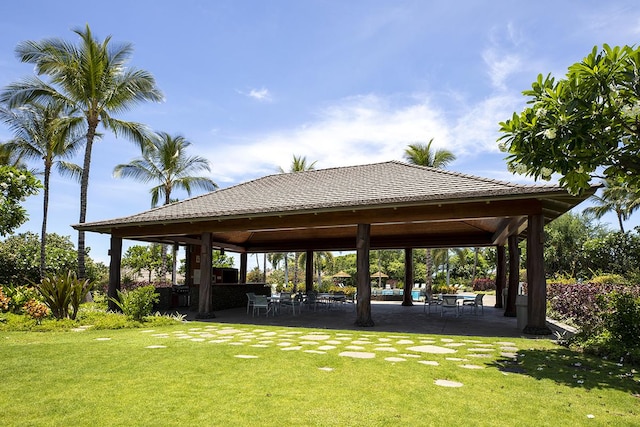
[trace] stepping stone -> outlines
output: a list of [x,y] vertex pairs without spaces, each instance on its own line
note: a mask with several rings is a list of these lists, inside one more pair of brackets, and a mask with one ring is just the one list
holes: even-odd
[[336,346],[328,345],[325,345],[318,347],[318,350],[325,351],[332,350],[337,348]]
[[448,387],[462,387],[463,385],[462,383],[448,380],[438,379],[439,380],[435,380],[434,384],[439,386]]
[[334,368],[326,367],[319,367],[318,369],[323,371],[330,372],[334,371]]
[[393,341],[389,338],[379,338],[378,340],[381,342],[388,342]]
[[258,348],[268,348],[268,345],[260,344],[253,344],[255,345],[251,345],[251,347]]
[[97,338],[94,340],[99,341],[107,341],[111,340],[111,338],[103,337],[101,338]]
[[316,341],[300,341],[299,344],[304,345],[318,345],[318,342]]
[[356,340],[352,341],[352,344],[357,345],[365,345],[372,344],[372,342],[368,340]]
[[444,345],[446,346],[444,347],[458,347],[465,346],[465,344],[463,343],[448,343]]
[[513,347],[502,347],[499,349],[505,352],[511,352],[515,353],[520,349]]
[[191,341],[196,342],[202,342],[206,340],[203,338],[192,338]]
[[281,342],[276,345],[280,346],[285,347],[293,345],[293,343],[291,342]]
[[463,342],[468,343],[472,343],[477,344],[481,343],[481,341],[475,340],[463,340]]
[[244,359],[254,359],[258,358],[258,356],[252,355],[236,355],[233,357]]
[[350,346],[346,346],[345,348],[349,350],[362,350],[365,348],[361,346],[348,345]]
[[402,339],[398,341],[395,343],[398,345],[409,345],[414,344],[414,341],[406,339]]
[[144,330],[140,331],[140,333],[148,333],[155,332],[155,330]]
[[325,354],[327,353],[323,351],[313,350],[304,350],[305,353],[318,354]]
[[515,343],[511,342],[500,341],[495,344],[497,344],[503,346],[508,346],[515,347],[516,345]]
[[155,349],[162,348],[166,348],[166,346],[160,345],[151,345],[144,348]]
[[328,344],[335,345],[339,345],[343,343],[342,341],[336,340],[327,340],[326,343]]
[[441,354],[446,354],[455,353],[458,351],[453,349],[432,345],[422,345],[420,346],[408,347],[407,350],[414,352],[424,353]]
[[213,344],[220,343],[225,343],[229,341],[225,339],[217,339],[215,340],[210,340],[209,343],[215,343]]
[[358,358],[363,359],[370,359],[375,358],[375,353],[366,352],[348,351],[347,352],[343,352],[339,353],[339,356],[346,357]]
[[281,350],[286,351],[290,351],[301,350],[302,348],[302,346],[288,346],[290,347],[285,347],[281,348]]
[[422,361],[418,361],[418,363],[430,366],[439,366],[439,363],[436,361],[432,361],[420,360]]
[[466,356],[470,357],[479,358],[490,358],[493,356],[489,354],[469,354]]
[[260,334],[263,336],[276,336],[277,334],[276,332],[270,331],[271,332],[267,332]]
[[464,364],[459,366],[466,369],[484,369],[484,367],[482,366],[470,364]]
[[308,340],[323,341],[327,340],[331,338],[332,337],[328,335],[312,334],[311,334],[299,337],[302,340]]
[[392,347],[377,347],[373,349],[375,350],[374,351],[394,352],[397,352],[398,350]]
[[452,339],[446,338],[442,338],[441,341],[444,342],[454,342],[454,340]]
[[451,361],[468,361],[468,359],[460,358],[446,358],[446,360]]
[[240,346],[244,345],[244,343],[238,342],[230,342],[227,344],[236,346]]
[[504,352],[499,354],[501,356],[506,358],[517,359],[518,355],[516,353]]
[[385,361],[394,362],[405,362],[406,360],[405,358],[397,357],[389,357],[385,358]]

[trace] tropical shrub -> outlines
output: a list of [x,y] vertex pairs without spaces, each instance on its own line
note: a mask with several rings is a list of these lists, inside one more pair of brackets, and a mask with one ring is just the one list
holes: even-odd
[[9,308],[10,298],[4,294],[3,289],[4,288],[0,287],[0,312],[5,312],[9,311]]
[[69,271],[66,275],[51,275],[44,278],[36,288],[42,296],[45,305],[49,307],[53,316],[57,319],[69,318],[73,320],[76,318],[80,305],[84,300],[92,285],[88,279],[78,279],[74,272]]
[[567,320],[581,329],[573,341],[587,351],[600,355],[614,357],[623,357],[636,363],[640,362],[640,343],[637,338],[640,334],[640,286],[586,283],[579,283],[570,285],[549,284],[547,288],[550,315],[557,317],[561,320]]
[[111,299],[122,311],[127,317],[137,321],[142,322],[146,316],[148,316],[152,313],[153,305],[159,301],[159,295],[153,285],[139,287],[128,291],[117,291],[118,299],[113,298]]
[[614,285],[618,284],[629,284],[628,280],[624,276],[617,274],[605,274],[603,275],[594,276],[589,282],[595,284],[610,284]]
[[30,286],[3,286],[3,292],[7,299],[8,307],[6,311],[18,314],[22,313],[24,305],[30,300],[35,299],[40,299],[40,295],[34,287]]

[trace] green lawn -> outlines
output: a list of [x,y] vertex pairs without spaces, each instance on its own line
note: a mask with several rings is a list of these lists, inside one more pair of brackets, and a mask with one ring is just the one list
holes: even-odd
[[[347,330],[336,331],[191,322],[147,330],[88,330],[81,332],[0,332],[0,426],[186,426],[289,426],[423,426],[427,425],[538,426],[640,426],[640,375],[629,367],[610,361],[586,357],[545,340],[510,339],[385,333]],[[440,379],[460,383],[460,387],[439,386]]]

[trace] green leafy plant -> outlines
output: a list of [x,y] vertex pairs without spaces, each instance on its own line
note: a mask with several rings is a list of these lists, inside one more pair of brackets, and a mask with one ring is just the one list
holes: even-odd
[[69,318],[73,320],[76,318],[80,305],[84,300],[92,285],[88,279],[78,279],[74,272],[69,271],[66,275],[53,275],[45,277],[37,287],[37,289],[44,299],[44,304],[49,308],[56,319]]
[[3,289],[4,288],[0,287],[0,312],[5,312],[9,310],[9,308],[10,298],[4,294]]
[[153,305],[159,301],[159,296],[154,286],[148,285],[124,292],[118,291],[118,298],[110,298],[122,311],[126,316],[134,320],[142,322],[146,316],[148,316],[152,313]]

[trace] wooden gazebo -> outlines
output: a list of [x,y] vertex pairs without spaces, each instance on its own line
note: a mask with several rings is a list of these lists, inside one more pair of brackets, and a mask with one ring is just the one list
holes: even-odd
[[[516,249],[519,239],[527,238],[528,310],[526,333],[549,333],[546,324],[546,289],[543,258],[543,226],[592,195],[596,187],[576,197],[556,185],[522,185],[392,161],[382,163],[272,175],[126,217],[74,225],[75,229],[111,234],[110,293],[114,293],[120,282],[120,262],[123,239],[184,245],[199,254],[200,263],[199,314],[204,317],[211,313],[211,252],[216,248],[241,253],[240,283],[245,283],[247,253],[307,251],[306,287],[312,290],[313,250],[357,250],[357,299],[356,325],[373,325],[370,302],[369,253],[371,249],[405,249],[406,271],[405,283],[413,283],[412,249],[416,248],[496,246],[498,250],[498,305],[506,282],[506,245]],[[509,250],[509,301],[505,310],[505,315],[515,315],[515,301],[519,263],[517,250]],[[404,304],[411,304],[410,286],[406,288]]]

